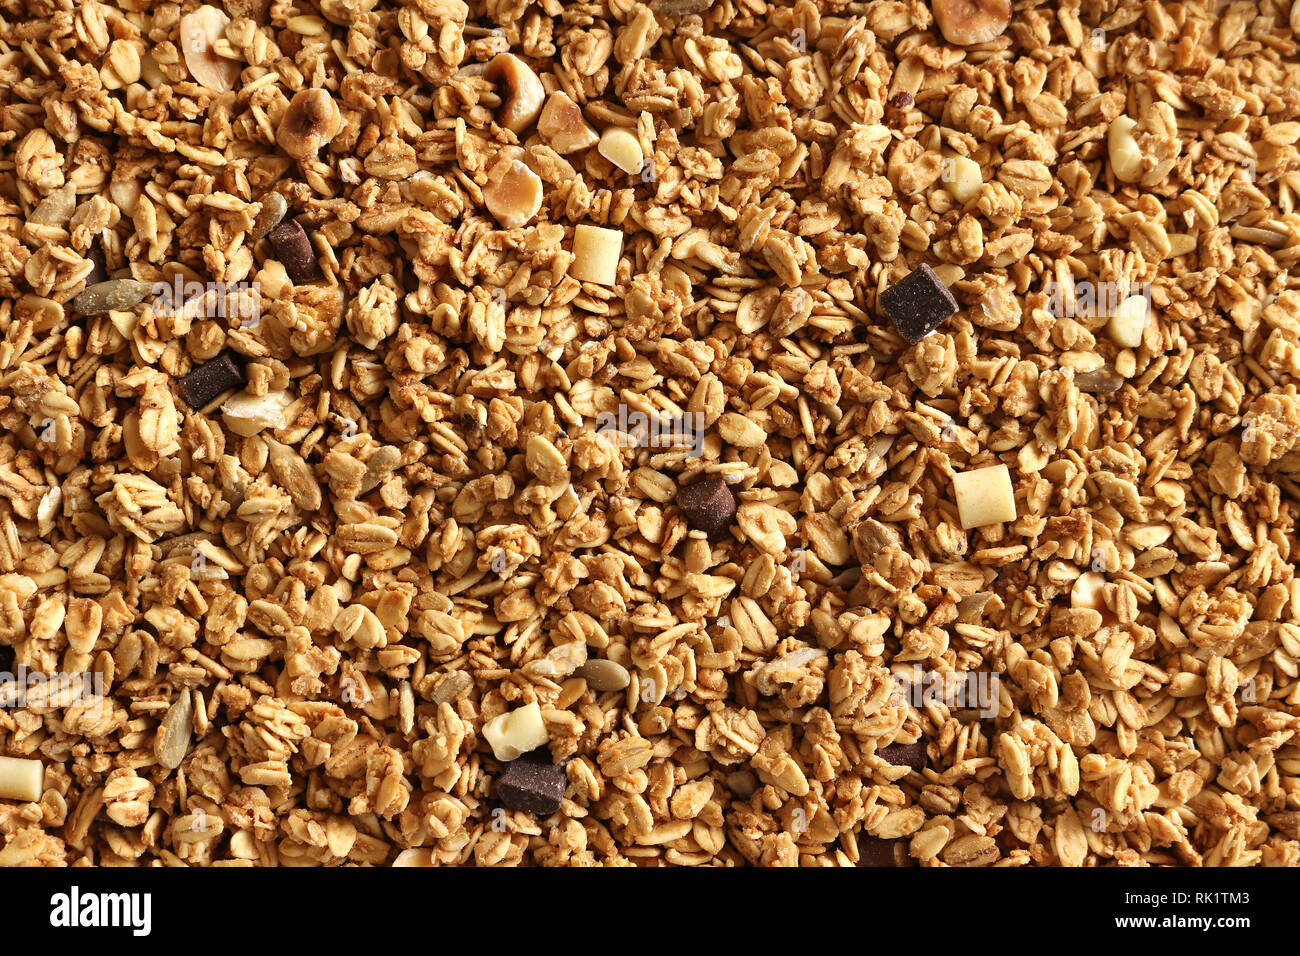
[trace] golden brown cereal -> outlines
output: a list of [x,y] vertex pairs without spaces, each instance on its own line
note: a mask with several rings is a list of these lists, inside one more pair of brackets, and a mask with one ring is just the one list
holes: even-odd
[[[55,3],[13,0],[0,18],[0,648],[4,672],[52,675],[38,686],[0,685],[0,864],[139,866],[1300,866],[1300,583],[1296,576],[1300,490],[1300,21],[1290,0],[1081,3],[991,0],[596,0],[592,3],[356,0]],[[925,266],[952,296],[939,325],[913,343],[896,334],[881,299]],[[554,784],[545,803],[502,806],[503,763],[532,751]]]

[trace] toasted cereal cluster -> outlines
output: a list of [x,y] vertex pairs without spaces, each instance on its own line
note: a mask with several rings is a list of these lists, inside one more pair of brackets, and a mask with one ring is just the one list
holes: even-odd
[[0,865],[1300,865],[1300,582],[1295,573],[1300,480],[1300,134],[1300,2],[1100,0],[210,0],[0,0]]

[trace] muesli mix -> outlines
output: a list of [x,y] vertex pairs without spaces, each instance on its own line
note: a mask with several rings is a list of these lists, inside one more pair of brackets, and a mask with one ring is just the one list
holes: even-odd
[[408,0],[0,0],[0,865],[345,865],[1177,866],[1300,865],[1300,584],[1295,571],[1300,480],[1300,84],[1300,3],[1131,0]]

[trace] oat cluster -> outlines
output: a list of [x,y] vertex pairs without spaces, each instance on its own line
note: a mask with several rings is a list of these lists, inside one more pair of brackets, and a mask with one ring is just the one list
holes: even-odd
[[[1295,570],[1300,483],[1300,214],[1300,6],[1278,0],[815,0],[414,0],[0,1],[0,665],[58,676],[0,711],[0,865],[1299,865],[1300,855],[1300,585]],[[596,428],[600,420],[703,423],[694,443]],[[905,690],[915,674],[993,689],[992,706]],[[74,696],[77,674],[102,681],[103,700]]]

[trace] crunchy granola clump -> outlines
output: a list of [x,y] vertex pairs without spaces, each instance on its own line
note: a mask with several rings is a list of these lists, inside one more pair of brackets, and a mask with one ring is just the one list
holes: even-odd
[[[5,0],[0,29],[0,643],[18,669],[63,678],[0,699],[2,865],[1300,865],[1300,580],[1296,575],[1300,432],[1300,64],[1291,2],[889,2],[725,0],[482,0],[124,3]],[[894,327],[884,293],[921,268],[944,321]]]

